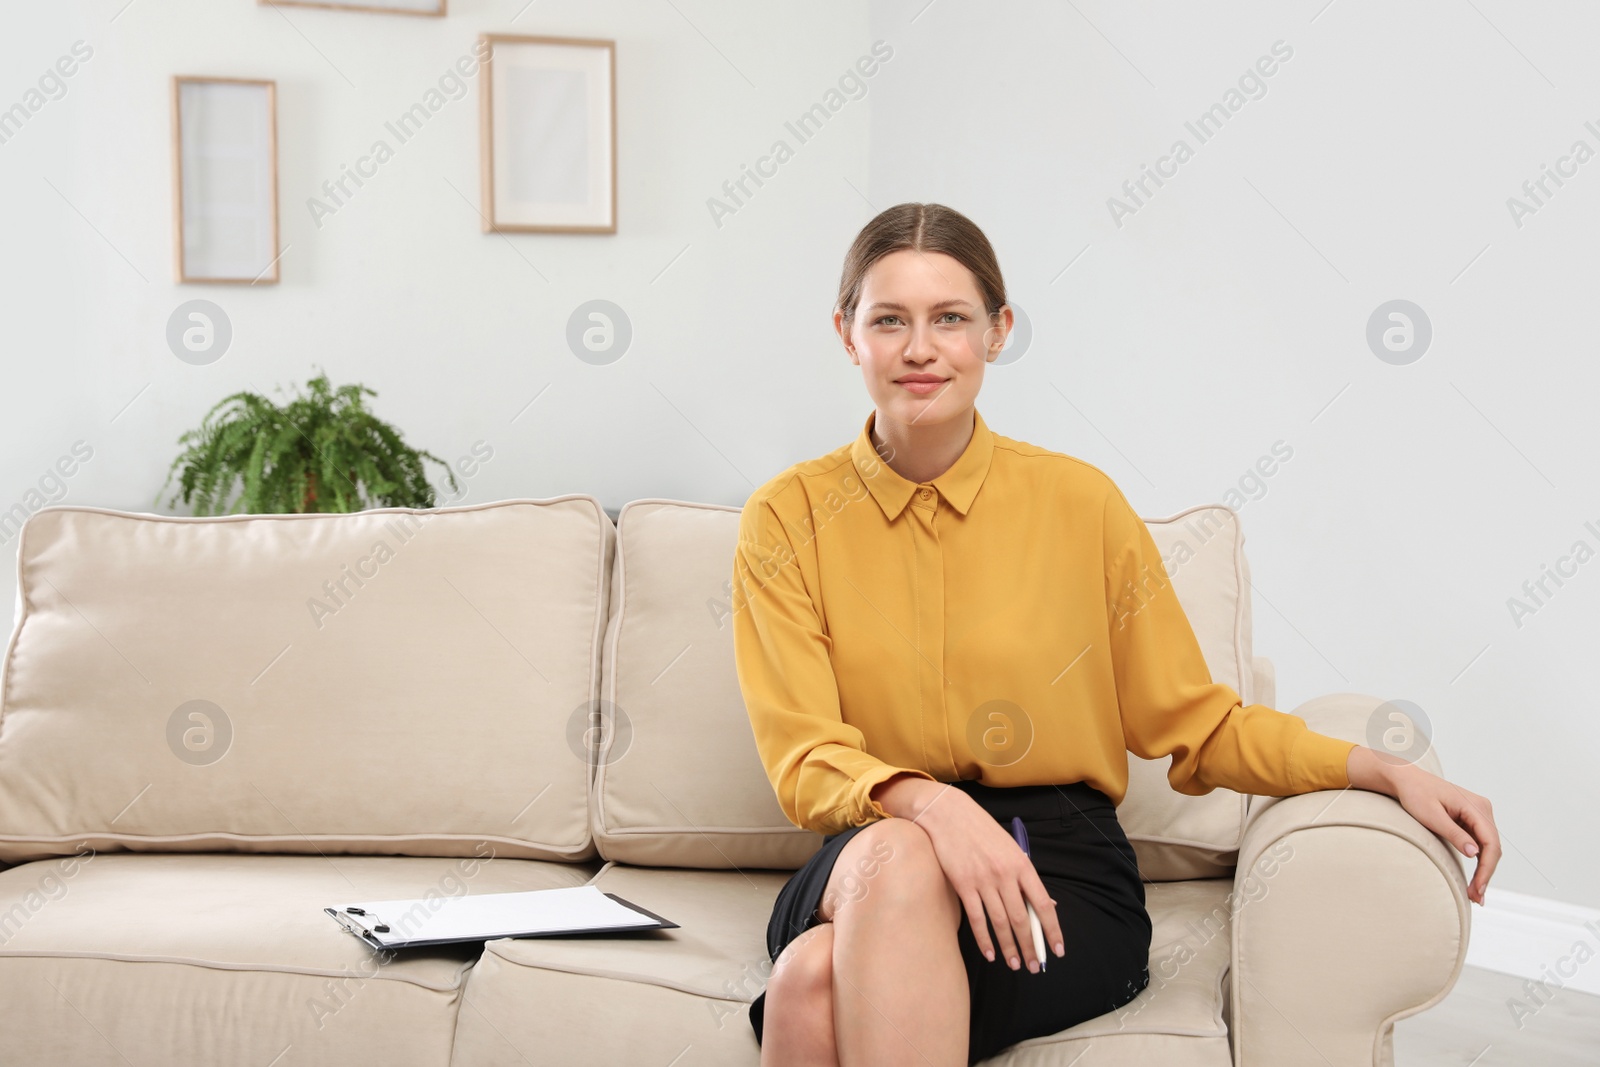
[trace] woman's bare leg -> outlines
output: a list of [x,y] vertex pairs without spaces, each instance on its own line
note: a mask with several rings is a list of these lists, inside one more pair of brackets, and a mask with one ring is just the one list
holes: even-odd
[[966,1067],[970,1004],[966,974],[957,939],[962,913],[959,899],[945,877],[929,837],[914,821],[889,817],[868,825],[847,843],[836,861],[818,914],[833,927],[833,1018],[839,1062],[846,1067],[915,1064],[921,1067]]
[[832,959],[834,936],[833,923],[821,923],[801,933],[779,954],[766,985],[760,1067],[838,1067],[833,1016]]

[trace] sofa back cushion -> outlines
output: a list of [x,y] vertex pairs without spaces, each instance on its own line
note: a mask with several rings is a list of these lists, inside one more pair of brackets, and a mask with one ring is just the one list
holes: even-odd
[[577,861],[592,858],[582,727],[596,692],[615,527],[592,496],[568,496],[426,510],[384,509],[348,514],[178,518],[71,507],[46,508],[26,522],[19,546],[20,616],[6,656],[0,716],[0,861],[70,853],[85,841],[95,849],[470,855]]
[[[1246,704],[1255,701],[1248,566],[1243,553],[1243,532],[1236,512],[1224,505],[1199,505],[1165,518],[1145,520],[1179,599],[1192,626],[1213,680],[1231,686]],[[1145,760],[1129,752],[1129,787],[1117,816],[1138,856],[1143,875],[1155,881],[1231,876],[1244,823],[1246,796],[1221,787],[1196,798],[1172,790],[1166,776],[1172,759]]]
[[617,516],[617,551],[602,681],[592,827],[600,855],[608,860],[655,866],[794,869],[820,846],[821,836],[797,828],[785,818],[763,768],[744,706],[734,663],[731,620],[731,575],[740,508],[645,498],[627,503]]
[[[759,758],[738,683],[731,634],[731,575],[740,508],[653,499],[629,502],[619,513],[617,554],[600,705],[592,832],[605,859],[658,866],[798,868],[820,845],[822,836],[796,828],[784,816]],[[1251,686],[1248,604],[1239,528],[1233,511],[1219,506],[1190,509],[1168,519],[1147,521],[1217,681]],[[1130,785],[1118,813],[1148,878],[1161,880],[1230,874],[1242,824],[1244,798],[1223,789],[1195,798],[1173,792],[1164,775],[1171,758],[1149,762],[1130,755]]]

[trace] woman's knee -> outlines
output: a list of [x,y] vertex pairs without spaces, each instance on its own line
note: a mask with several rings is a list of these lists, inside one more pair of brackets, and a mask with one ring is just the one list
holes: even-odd
[[952,924],[959,921],[959,900],[945,876],[930,838],[918,824],[901,818],[887,818],[868,825],[861,830],[839,856],[829,880],[819,914],[826,920],[835,920],[843,910],[870,902],[883,907],[934,909],[950,912]]
[[800,1004],[831,1003],[832,985],[833,926],[825,923],[807,929],[787,945],[775,962],[766,986],[768,1003]]

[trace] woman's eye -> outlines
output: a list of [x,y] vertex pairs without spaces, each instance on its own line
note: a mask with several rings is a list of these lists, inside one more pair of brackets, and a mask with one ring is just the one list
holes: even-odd
[[[893,320],[897,325],[900,317],[893,315],[886,315],[874,320],[874,325],[882,325]],[[959,321],[964,321],[966,317],[957,312],[945,312],[939,318],[953,318]]]

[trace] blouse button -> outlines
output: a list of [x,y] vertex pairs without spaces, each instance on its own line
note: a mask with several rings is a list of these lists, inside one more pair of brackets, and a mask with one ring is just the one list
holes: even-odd
[[920,489],[920,498],[927,499],[932,496],[932,491],[926,488]]

